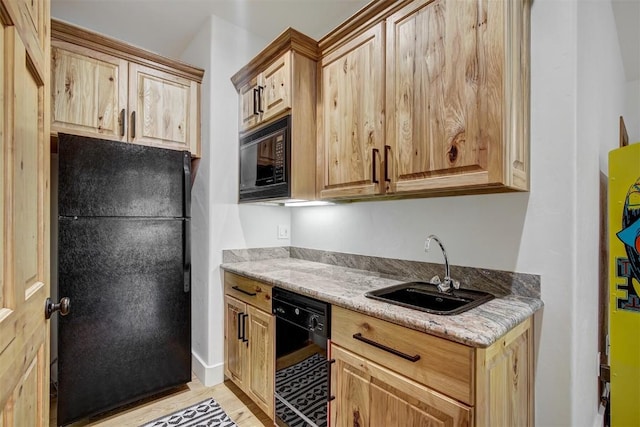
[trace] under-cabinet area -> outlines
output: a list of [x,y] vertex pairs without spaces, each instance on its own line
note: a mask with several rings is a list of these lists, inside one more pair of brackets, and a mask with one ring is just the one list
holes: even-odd
[[[223,263],[227,313],[225,317],[225,373],[256,402],[268,396],[275,410],[269,413],[277,425],[298,425],[284,417],[278,417],[278,406],[300,415],[310,425],[356,426],[409,425],[435,422],[453,426],[533,425],[534,382],[533,377],[533,314],[543,305],[538,298],[499,294],[476,307],[455,315],[431,314],[375,300],[365,296],[367,292],[398,284],[398,280],[381,278],[375,273],[295,258],[283,258]],[[254,364],[262,362],[252,349],[251,304],[248,300],[259,301],[271,300],[272,315],[262,312],[265,324],[280,326],[263,330],[271,335],[257,338],[264,354],[270,355],[260,369]],[[303,385],[302,398],[290,400],[285,407],[280,401],[278,380],[288,368]],[[258,371],[269,388],[258,398],[248,384]],[[279,304],[278,292],[292,296],[294,303]],[[305,409],[312,405],[314,395],[317,409],[305,414]],[[300,385],[294,381],[285,390],[295,390]],[[505,312],[510,312],[509,319],[495,317]],[[307,328],[295,329],[296,319]],[[243,352],[250,352],[252,356],[237,356]],[[323,312],[315,303],[326,306]]]

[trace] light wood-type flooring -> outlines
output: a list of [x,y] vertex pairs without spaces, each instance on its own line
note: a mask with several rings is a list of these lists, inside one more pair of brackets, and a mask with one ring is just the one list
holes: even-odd
[[[194,404],[211,397],[215,399],[225,411],[239,427],[255,427],[274,426],[273,422],[249,399],[230,381],[209,388],[202,385],[197,378],[193,377],[192,381],[185,386],[168,392],[104,414],[72,424],[71,427],[99,426],[104,427],[136,427]],[[56,402],[53,398],[51,405],[50,427],[56,427]]]

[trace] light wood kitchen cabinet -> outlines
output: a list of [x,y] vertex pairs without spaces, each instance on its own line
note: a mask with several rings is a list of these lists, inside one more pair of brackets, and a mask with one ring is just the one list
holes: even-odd
[[417,426],[430,425],[469,426],[472,418],[472,412],[470,408],[393,371],[346,350],[335,344],[332,348],[332,358],[336,360],[332,368],[332,383],[336,384],[335,391],[336,398],[332,403],[332,426]]
[[172,149],[190,151],[193,157],[200,157],[200,87],[203,71],[103,36],[52,19],[52,86],[51,91],[52,133],[62,132]]
[[253,78],[244,86],[240,90],[240,128],[241,132],[268,121],[291,108],[290,96],[291,92],[291,60],[292,52],[286,52],[278,58],[262,72]]
[[387,425],[388,417],[405,420],[407,424],[397,423],[393,425],[421,425],[433,423],[455,426],[533,425],[533,392],[532,319],[527,319],[487,348],[473,348],[335,306],[332,309],[332,336],[331,357],[336,360],[331,369],[332,394],[336,396],[330,407],[331,426],[357,425],[361,427]]
[[271,286],[240,276],[225,271],[225,332],[224,337],[225,375],[250,397],[265,413],[273,419],[274,415],[275,348],[275,320],[271,312]]
[[318,175],[320,198],[344,198],[372,196],[384,192],[384,178],[381,168],[381,155],[384,149],[384,57],[383,24],[381,23],[359,35],[342,46],[322,57],[320,69],[321,77],[319,124]]
[[500,1],[415,0],[387,18],[386,69],[387,144],[390,150],[388,167],[391,178],[388,192],[397,194],[458,189],[486,188],[528,190],[528,0]]
[[321,72],[318,94],[318,186],[320,199],[358,199],[374,197],[419,197],[529,190],[529,44],[530,0],[503,1],[413,0],[397,2],[373,2],[319,41]]
[[254,58],[230,78],[239,94],[239,137],[242,138],[251,133],[259,130],[285,116],[290,115],[290,147],[289,156],[291,189],[288,199],[316,200],[316,90],[318,50],[316,41],[290,28],[279,36]]

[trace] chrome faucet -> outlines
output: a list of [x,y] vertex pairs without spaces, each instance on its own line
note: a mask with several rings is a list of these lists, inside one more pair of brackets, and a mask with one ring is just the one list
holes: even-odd
[[431,240],[435,240],[440,247],[444,257],[445,265],[445,275],[443,280],[441,283],[439,276],[434,276],[429,283],[436,284],[439,291],[444,292],[450,292],[453,290],[450,288],[459,289],[460,285],[458,281],[454,280],[450,277],[450,271],[448,259],[444,245],[436,235],[429,235],[425,243],[425,252],[428,252],[429,250]]

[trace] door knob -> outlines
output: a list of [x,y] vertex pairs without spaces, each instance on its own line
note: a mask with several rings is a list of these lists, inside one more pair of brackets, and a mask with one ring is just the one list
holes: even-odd
[[54,312],[59,311],[62,316],[67,315],[70,311],[70,297],[62,297],[59,303],[53,303],[51,299],[47,297],[45,304],[45,318],[49,319]]

